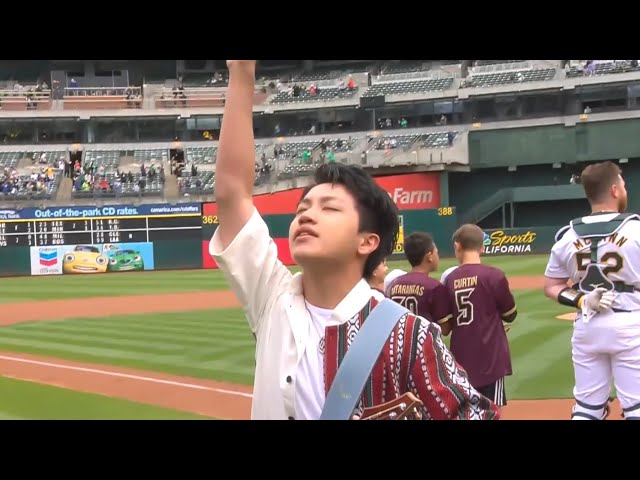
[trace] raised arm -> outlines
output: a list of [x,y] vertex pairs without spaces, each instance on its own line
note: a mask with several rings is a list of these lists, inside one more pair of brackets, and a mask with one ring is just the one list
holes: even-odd
[[229,71],[229,84],[226,97],[216,163],[215,195],[218,208],[220,246],[225,250],[251,217],[254,208],[252,198],[255,170],[255,154],[252,111],[256,64],[256,60],[231,60],[227,61]]
[[210,242],[209,252],[223,272],[231,288],[239,300],[246,314],[251,329],[259,338],[262,324],[271,317],[269,312],[282,291],[287,287],[292,275],[279,259],[277,246],[271,237],[268,227],[253,204],[253,193],[255,153],[252,117],[253,96],[255,81],[255,61],[234,61],[228,61],[229,71],[229,83],[222,123],[216,168],[215,191],[219,224]]

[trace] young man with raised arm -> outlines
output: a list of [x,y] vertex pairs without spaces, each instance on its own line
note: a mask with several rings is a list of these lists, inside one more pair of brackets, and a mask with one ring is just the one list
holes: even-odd
[[[228,61],[229,83],[218,151],[215,187],[219,226],[210,242],[210,251],[242,305],[256,339],[256,367],[251,418],[256,419],[318,419],[340,362],[369,313],[385,296],[370,287],[366,280],[383,259],[390,255],[397,239],[398,223],[397,207],[386,192],[361,168],[333,163],[323,165],[315,172],[313,184],[305,189],[290,227],[289,238],[292,257],[303,268],[301,273],[293,274],[279,260],[276,246],[265,223],[252,203],[254,171],[254,146],[252,111],[256,61]],[[407,392],[412,392],[425,404],[420,413],[423,419],[495,419],[500,416],[494,404],[471,387],[465,371],[456,363],[444,344],[437,326],[412,315],[405,315],[385,344],[354,413],[356,417],[364,408],[390,401]]]

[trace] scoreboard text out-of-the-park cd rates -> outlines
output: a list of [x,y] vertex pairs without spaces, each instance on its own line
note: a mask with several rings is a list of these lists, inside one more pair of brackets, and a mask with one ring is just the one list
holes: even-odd
[[21,220],[0,220],[0,248],[7,247],[55,246],[62,245],[136,242],[150,242],[166,240],[189,239],[199,240],[201,236],[202,222],[200,214],[183,214],[179,215],[111,217]]

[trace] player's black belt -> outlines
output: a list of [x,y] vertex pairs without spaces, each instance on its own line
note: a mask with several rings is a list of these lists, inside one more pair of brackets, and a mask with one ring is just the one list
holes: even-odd
[[614,289],[616,292],[623,293],[633,293],[638,290],[635,286],[619,281],[615,281],[614,284]]

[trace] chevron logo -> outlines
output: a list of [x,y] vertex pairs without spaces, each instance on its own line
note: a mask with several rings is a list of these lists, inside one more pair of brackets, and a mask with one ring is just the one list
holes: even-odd
[[52,252],[40,251],[39,254],[39,261],[40,265],[48,267],[56,265],[58,262],[57,250],[50,251]]

